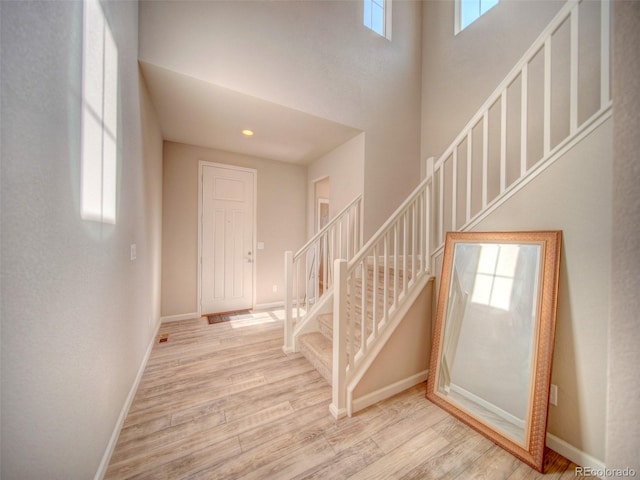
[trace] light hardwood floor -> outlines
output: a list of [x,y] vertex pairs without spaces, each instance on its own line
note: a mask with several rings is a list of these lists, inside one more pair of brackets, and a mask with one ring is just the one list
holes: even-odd
[[331,395],[330,387],[300,354],[285,355],[282,351],[282,311],[259,312],[221,324],[209,325],[205,318],[162,324],[159,334],[168,334],[168,342],[155,345],[108,468],[106,479],[348,479],[533,479],[542,478],[565,479],[582,478],[575,475],[575,465],[554,452],[547,451],[545,476],[539,474],[426,400],[424,383],[348,418],[336,422],[328,411]]

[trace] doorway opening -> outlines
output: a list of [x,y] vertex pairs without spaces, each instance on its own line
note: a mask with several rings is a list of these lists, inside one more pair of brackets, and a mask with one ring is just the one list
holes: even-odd
[[[314,234],[318,232],[327,225],[330,219],[330,177],[325,177],[314,182],[315,214]],[[319,244],[317,255],[316,253],[315,257],[317,268],[312,268],[312,271],[317,271],[316,280],[320,295],[324,293],[325,270],[327,269],[326,263],[328,245]]]

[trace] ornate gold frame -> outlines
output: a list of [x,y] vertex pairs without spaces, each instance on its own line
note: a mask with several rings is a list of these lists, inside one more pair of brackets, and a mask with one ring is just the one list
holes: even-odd
[[[436,318],[428,377],[426,397],[434,403],[484,435],[498,445],[542,473],[543,468],[548,412],[548,405],[555,331],[562,231],[527,231],[525,232],[449,232],[446,236]],[[538,304],[532,364],[532,375],[529,387],[529,406],[525,429],[525,442],[521,445],[495,429],[490,425],[472,414],[459,408],[437,390],[438,380],[441,364],[445,317],[447,311],[455,245],[460,242],[471,243],[513,243],[538,244],[542,246],[541,255],[540,288],[538,292]]]

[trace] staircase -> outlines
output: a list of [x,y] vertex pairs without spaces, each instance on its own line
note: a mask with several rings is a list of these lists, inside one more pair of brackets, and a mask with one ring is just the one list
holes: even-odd
[[[317,318],[318,330],[300,335],[298,339],[300,351],[327,381],[331,386],[333,379],[333,312],[319,314]],[[385,280],[385,271],[381,268],[377,269],[377,281],[373,282],[374,272],[373,266],[367,268],[368,275],[366,300],[367,304],[367,314],[364,331],[362,319],[362,279],[356,279],[355,284],[356,288],[353,296],[348,294],[347,303],[347,311],[351,309],[351,298],[353,298],[355,315],[354,330],[354,341],[350,343],[347,332],[347,343],[355,345],[359,351],[362,345],[363,332],[366,338],[371,335],[374,322],[373,314],[374,310],[379,311],[383,308],[383,300]],[[387,283],[393,286],[387,290],[387,302],[392,302],[394,297],[394,279],[397,272],[398,278],[398,284],[402,284],[404,276],[403,269],[389,269],[387,273]],[[376,309],[373,308],[373,298],[377,299]],[[374,296],[373,287],[374,283],[378,285]],[[411,274],[409,270],[408,275],[410,280]]]
[[307,331],[317,329],[316,319],[319,314],[329,311],[326,303],[332,299],[334,272],[334,259],[351,259],[362,248],[362,197],[358,196],[333,218],[302,247],[295,254],[289,251],[285,253],[285,309],[286,313],[283,350],[287,353],[297,351],[297,338]]
[[[428,160],[427,176],[377,232],[362,246],[362,209],[359,196],[298,252],[285,254],[285,303],[284,352],[301,351],[332,386],[331,412],[337,418],[354,413],[354,392],[432,277],[431,261],[442,252],[446,232],[470,230],[584,138],[611,117],[610,72],[610,0],[601,0],[599,9],[600,37],[595,53],[599,58],[599,70],[592,73],[595,78],[582,78],[577,60],[583,48],[594,50],[579,32],[582,0],[568,0],[548,26],[440,157]],[[567,41],[569,75],[552,71],[554,48],[563,49],[562,41]],[[580,89],[591,81],[599,85],[592,109],[585,112],[579,103],[584,94]],[[567,114],[554,116],[553,89],[565,89],[568,93],[563,99]],[[383,391],[388,396],[412,385],[404,381]],[[519,108],[514,115],[507,106],[510,98],[518,98]],[[542,58],[543,72],[536,76],[534,67]],[[499,138],[499,148],[490,145],[490,138]],[[472,172],[480,172],[480,182],[474,182]],[[539,109],[544,113],[536,118],[529,114]],[[541,91],[539,98],[531,97],[531,91]],[[519,149],[510,148],[515,137]],[[417,372],[409,381],[419,378],[422,372]],[[490,117],[490,110],[501,113]]]
[[[361,248],[350,250],[351,258],[344,259],[332,254],[335,263],[321,270],[327,272],[328,287],[308,303],[305,298],[309,289],[319,293],[315,285],[319,283],[313,268],[305,268],[299,259],[310,256],[310,250],[285,253],[285,272],[287,283],[285,298],[285,352],[301,351],[333,387],[333,400],[329,410],[337,418],[354,412],[353,395],[354,391],[430,278],[429,232],[427,227],[430,219],[431,177],[423,181],[369,241]],[[309,242],[319,244],[321,238],[334,238],[324,229]],[[357,234],[351,234],[346,230],[347,239],[359,238]],[[299,278],[311,279],[311,283],[301,284]],[[345,222],[337,216],[336,223]],[[331,246],[323,251],[333,252]],[[427,349],[426,344],[417,348]],[[429,322],[426,314],[423,322]],[[298,274],[304,269],[305,276]],[[414,384],[425,379],[420,377]]]

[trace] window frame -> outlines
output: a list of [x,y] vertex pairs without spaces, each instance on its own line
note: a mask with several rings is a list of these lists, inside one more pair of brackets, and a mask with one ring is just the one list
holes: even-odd
[[477,0],[478,6],[478,16],[471,21],[466,25],[462,28],[462,4],[464,0],[454,0],[454,35],[457,35],[461,32],[467,28],[499,4],[501,0],[495,0],[495,4],[494,4],[482,12],[482,0]]
[[[382,37],[390,41],[391,41],[392,23],[392,0],[363,0],[362,5],[363,10],[361,16],[363,25],[369,30]],[[383,13],[383,31],[380,32],[373,28],[372,21],[370,21],[371,25],[368,24],[365,15],[367,9],[366,4],[381,4]]]

